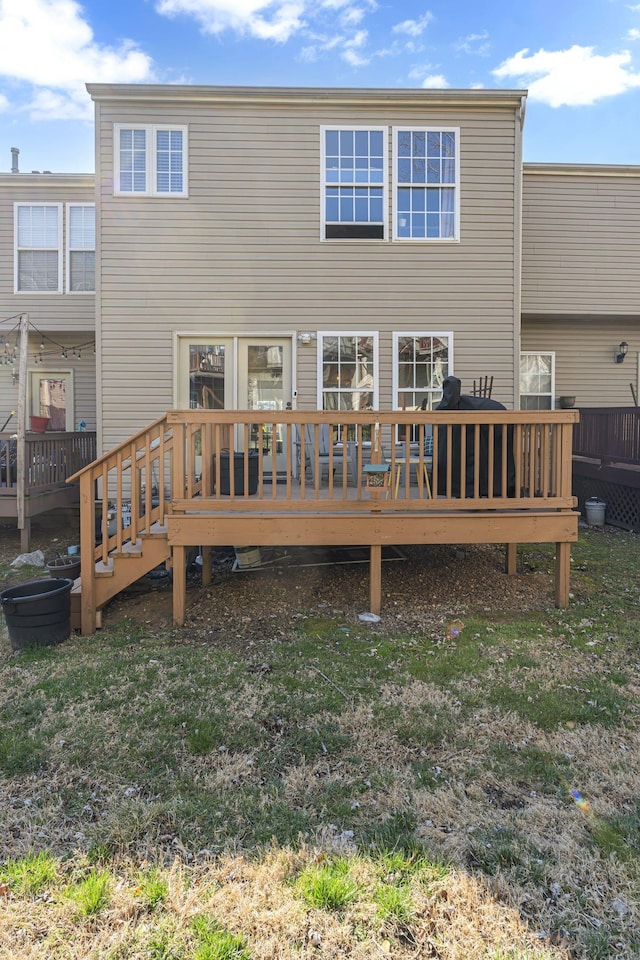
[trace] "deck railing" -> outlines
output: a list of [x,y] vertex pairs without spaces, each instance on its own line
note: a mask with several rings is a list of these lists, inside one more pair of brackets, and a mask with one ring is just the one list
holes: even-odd
[[640,407],[619,407],[617,408],[584,408],[580,410],[580,421],[576,428],[574,439],[574,455],[599,460],[604,464],[615,462],[630,464],[640,464]]
[[[64,488],[68,478],[93,461],[96,454],[96,432],[52,432],[44,434],[27,433],[25,439],[25,496]],[[18,480],[18,441],[15,433],[0,433],[0,495],[15,496],[15,490]]]
[[[251,411],[169,411],[166,422],[172,431],[174,453],[171,482],[173,511],[197,509],[213,511],[239,510],[282,511],[284,501],[290,510],[333,510],[341,500],[348,510],[368,510],[381,497],[366,486],[364,464],[388,462],[393,485],[400,461],[412,463],[412,470],[403,469],[399,495],[387,495],[377,509],[394,510],[486,509],[539,507],[570,508],[576,504],[571,494],[571,437],[576,411],[485,411],[362,413],[281,412],[270,417]],[[332,441],[325,456],[327,479],[322,482],[319,446],[320,428],[328,429]],[[431,477],[431,498],[423,481],[425,464]],[[433,439],[432,454],[425,453],[425,437],[431,432]],[[353,474],[346,468],[349,457],[356,463]],[[417,478],[418,498],[409,480]]]

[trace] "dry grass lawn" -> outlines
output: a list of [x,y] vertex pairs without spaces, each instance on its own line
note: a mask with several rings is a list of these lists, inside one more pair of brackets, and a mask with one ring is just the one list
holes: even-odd
[[[366,588],[367,568],[299,569],[237,576],[221,561],[212,587],[189,586],[189,627],[175,631],[165,619],[170,591],[160,581],[110,607],[102,633],[49,648],[11,655],[2,624],[0,676],[0,959],[68,960],[299,960],[303,958],[436,958],[440,960],[636,960],[640,955],[640,644],[640,540],[630,533],[582,529],[573,553],[572,604],[567,612],[553,609],[548,547],[523,547],[517,577],[507,579],[495,548],[422,550],[384,569],[386,604],[381,624],[361,624],[357,616]],[[0,577],[15,577],[0,556]]]

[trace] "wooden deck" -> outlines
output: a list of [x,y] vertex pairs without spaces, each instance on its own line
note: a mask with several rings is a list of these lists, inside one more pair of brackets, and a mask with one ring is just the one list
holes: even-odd
[[[33,518],[48,511],[77,504],[79,500],[79,485],[66,483],[69,477],[94,460],[96,455],[96,436],[94,432],[69,432],[27,433],[22,447],[16,435],[6,432],[0,435],[0,517],[16,520],[21,531],[21,548],[25,551],[30,550],[31,522]],[[20,456],[24,456],[24,468],[20,467]]]
[[[202,549],[204,582],[210,577],[210,549],[217,546],[367,545],[370,549],[370,608],[377,613],[381,604],[381,549],[384,544],[471,543],[505,543],[508,572],[514,573],[517,542],[556,543],[555,595],[558,606],[568,605],[570,544],[577,539],[578,512],[571,491],[571,440],[576,411],[530,412],[501,411],[357,413],[222,411],[169,411],[166,415],[70,479],[81,481],[82,633],[94,632],[98,610],[117,592],[160,562],[173,564],[173,619],[180,626],[186,614],[186,560],[190,547]],[[333,441],[321,463],[320,433],[327,430]],[[425,436],[433,433],[432,454],[425,457]],[[95,544],[96,524],[106,534]],[[412,460],[410,474],[398,461]]]

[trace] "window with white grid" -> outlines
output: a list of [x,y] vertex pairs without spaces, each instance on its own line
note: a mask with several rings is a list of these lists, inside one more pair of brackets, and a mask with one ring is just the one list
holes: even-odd
[[322,127],[321,131],[322,145],[322,238],[336,240],[357,240],[386,239],[386,178],[387,132],[385,128],[333,127]]
[[179,126],[142,124],[134,126],[114,124],[114,191],[115,195],[163,196],[188,197],[187,171],[188,161],[187,127]]
[[430,129],[394,128],[393,136],[394,202],[394,240],[457,240],[459,235],[459,128]]

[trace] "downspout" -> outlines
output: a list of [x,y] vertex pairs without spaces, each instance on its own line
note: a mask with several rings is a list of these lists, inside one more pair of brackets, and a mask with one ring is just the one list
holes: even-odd
[[514,318],[513,329],[513,382],[514,386],[513,405],[514,410],[520,409],[520,363],[521,341],[522,285],[522,245],[523,195],[523,132],[526,110],[526,94],[521,97],[520,109],[516,112],[515,121],[514,186],[514,247],[513,252],[514,276],[513,314]]

